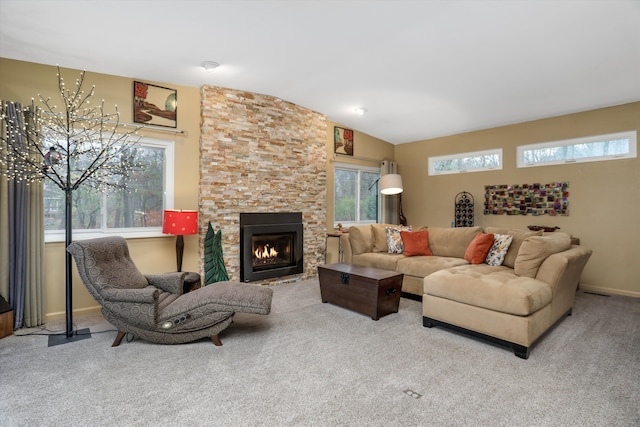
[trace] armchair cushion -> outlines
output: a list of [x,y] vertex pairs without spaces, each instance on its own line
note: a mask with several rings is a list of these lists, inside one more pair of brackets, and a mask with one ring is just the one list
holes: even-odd
[[105,301],[119,302],[149,303],[153,304],[158,300],[159,290],[153,286],[148,286],[143,289],[123,289],[112,287],[104,287],[102,291],[102,295]]
[[[151,331],[157,329],[158,313],[156,304],[152,303],[128,302],[121,301],[115,302],[105,300],[103,303],[103,313],[108,320],[112,320],[115,316],[121,321],[125,323],[144,328]],[[115,325],[119,327],[122,325]]]
[[164,330],[169,333],[174,333],[201,327],[204,323],[221,321],[231,316],[236,312],[241,312],[257,314],[269,314],[270,310],[273,291],[267,287],[238,282],[225,281],[212,284],[188,293],[175,299],[159,310],[157,321],[160,327],[168,321],[171,326]]
[[163,310],[160,316],[161,320],[168,316],[176,316],[185,310],[191,310],[201,307],[207,307],[207,311],[234,312],[241,312],[259,314],[267,314],[270,312],[273,290],[267,287],[245,283],[229,281],[225,281],[212,284],[188,293],[182,296]]
[[168,273],[156,275],[145,275],[146,280],[147,278],[148,283],[161,289],[167,292],[178,295],[182,295],[183,291],[184,278],[188,274],[185,272],[171,272],[173,273]]
[[128,247],[121,237],[114,236],[100,239],[93,239],[90,245],[80,244],[72,244],[68,250],[72,255],[81,257],[85,262],[78,265],[78,270],[83,269],[87,279],[99,286],[106,286],[128,289],[132,288],[141,289],[148,286],[148,281],[135,265],[131,259]]

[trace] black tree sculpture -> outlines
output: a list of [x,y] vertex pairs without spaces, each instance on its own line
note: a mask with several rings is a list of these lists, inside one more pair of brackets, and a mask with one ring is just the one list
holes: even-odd
[[[19,104],[2,102],[0,108],[1,118],[6,124],[6,133],[1,136],[4,148],[0,153],[0,172],[10,180],[32,182],[48,180],[55,184],[65,195],[65,248],[72,242],[72,193],[83,185],[103,190],[109,188],[120,189],[126,186],[126,178],[139,166],[130,162],[130,149],[140,140],[136,132],[141,128],[120,123],[117,105],[114,113],[105,113],[103,101],[97,104],[91,104],[96,86],[85,92],[83,86],[85,82],[85,71],[81,72],[72,89],[66,87],[58,66],[57,79],[62,106],[59,110],[51,99],[37,95],[43,107],[36,107],[33,101],[31,106],[23,110],[26,124],[20,120],[21,115],[14,114],[16,109],[20,109]],[[70,254],[65,252],[66,337],[73,337],[72,300],[72,259]]]

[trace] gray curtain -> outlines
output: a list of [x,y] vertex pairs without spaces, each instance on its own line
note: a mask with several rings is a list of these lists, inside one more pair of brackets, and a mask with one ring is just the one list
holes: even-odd
[[[41,182],[32,182],[22,179],[9,179],[3,174],[0,179],[0,266],[3,273],[0,277],[0,292],[14,309],[14,330],[24,326],[32,327],[45,323],[44,276],[44,237],[43,190]],[[5,136],[11,134],[11,144],[26,147],[27,142],[19,132],[11,132],[11,126],[21,129],[25,124],[25,117],[20,103],[5,103],[7,115],[3,130]],[[7,147],[2,140],[1,154],[2,168],[12,168],[12,163],[8,162]]]

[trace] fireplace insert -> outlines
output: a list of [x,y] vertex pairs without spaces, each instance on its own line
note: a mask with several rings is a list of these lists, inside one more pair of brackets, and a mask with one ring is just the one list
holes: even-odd
[[303,273],[303,235],[302,214],[298,212],[289,212],[285,213],[240,213],[240,271],[241,281],[246,282]]

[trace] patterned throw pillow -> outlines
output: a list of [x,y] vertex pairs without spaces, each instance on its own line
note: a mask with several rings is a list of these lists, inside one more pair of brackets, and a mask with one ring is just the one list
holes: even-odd
[[494,242],[485,260],[485,263],[492,266],[499,266],[503,264],[505,257],[513,239],[513,235],[503,234],[494,234]]
[[385,227],[387,237],[388,253],[395,253],[402,254],[404,251],[404,247],[401,236],[400,231],[412,231],[412,226],[404,227],[399,226],[397,227]]

